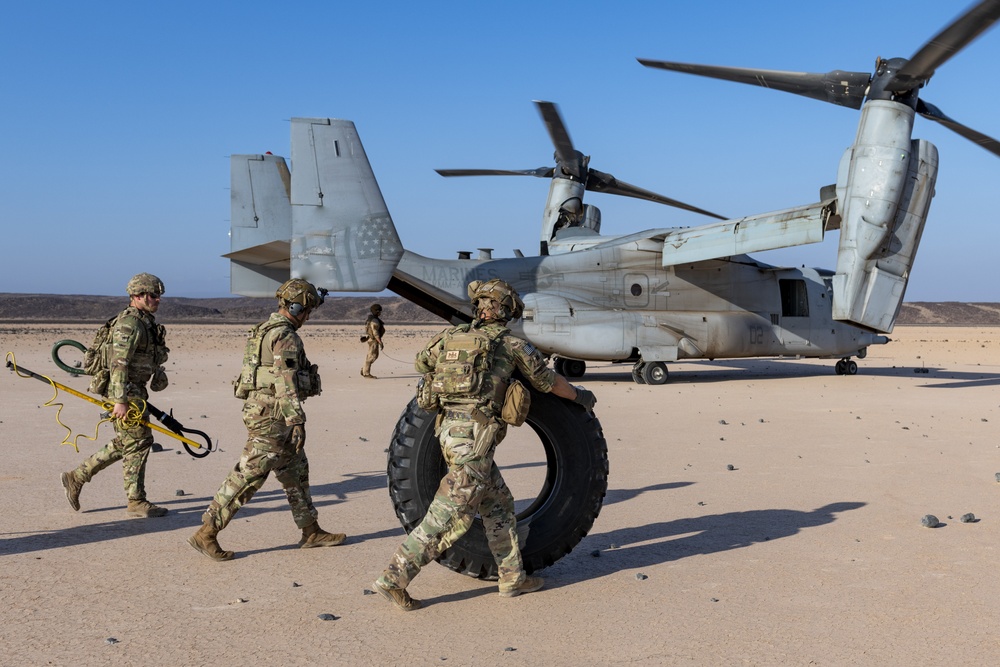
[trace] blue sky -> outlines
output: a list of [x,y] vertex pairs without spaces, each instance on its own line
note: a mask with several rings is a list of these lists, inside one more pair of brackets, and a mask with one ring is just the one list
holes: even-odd
[[[452,258],[458,250],[493,247],[497,256],[535,252],[548,182],[534,178],[441,178],[434,168],[526,169],[551,165],[553,148],[531,100],[557,102],[576,148],[592,156],[591,166],[635,185],[732,217],[812,203],[823,185],[835,182],[838,160],[855,135],[859,112],[773,91],[648,69],[635,58],[818,72],[833,70],[871,71],[876,57],[910,56],[969,4],[924,0],[881,6],[859,0],[836,2],[503,2],[367,3],[355,2],[38,2],[7,5],[0,29],[0,118],[7,157],[0,167],[0,206],[5,252],[0,267],[0,292],[121,294],[130,275],[147,270],[164,278],[169,296],[228,296],[229,154],[270,152],[289,156],[289,118],[303,116],[346,118],[355,121],[404,245],[419,254]],[[907,301],[997,301],[1000,159],[920,117],[914,134],[938,145],[941,163],[935,197],[907,294]],[[1000,137],[995,67],[1000,61],[1000,30],[993,29],[940,68],[921,96],[955,119],[991,136]],[[601,208],[606,235],[709,221],[691,213],[619,197],[591,195],[588,202]],[[780,265],[835,266],[836,232],[820,245],[755,255]]]

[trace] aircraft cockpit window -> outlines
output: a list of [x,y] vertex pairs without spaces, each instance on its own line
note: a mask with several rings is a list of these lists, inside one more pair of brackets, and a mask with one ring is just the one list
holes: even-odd
[[804,280],[794,279],[781,279],[779,282],[781,297],[782,313],[782,317],[809,317],[808,293],[806,284]]

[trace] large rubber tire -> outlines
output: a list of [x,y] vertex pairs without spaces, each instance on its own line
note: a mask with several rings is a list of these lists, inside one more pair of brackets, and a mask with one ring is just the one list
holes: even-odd
[[[607,446],[599,420],[580,406],[555,396],[532,391],[532,405],[525,424],[535,431],[545,451],[547,470],[543,487],[534,501],[516,516],[522,557],[526,572],[530,573],[551,565],[570,552],[589,531],[600,512],[607,488],[608,468]],[[421,522],[446,471],[438,440],[433,433],[434,415],[420,409],[413,399],[403,412],[394,430],[389,452],[387,469],[389,493],[397,516],[408,534]],[[483,579],[496,580],[497,566],[488,547],[481,518],[477,517],[469,531],[436,560],[456,572]]]

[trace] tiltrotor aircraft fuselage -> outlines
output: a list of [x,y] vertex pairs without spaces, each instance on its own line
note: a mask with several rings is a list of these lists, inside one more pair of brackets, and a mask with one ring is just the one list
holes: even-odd
[[[939,66],[1000,18],[1000,0],[985,0],[972,7],[909,59],[878,59],[874,74],[836,71],[820,74],[739,69],[642,60],[646,66],[767,86],[862,110],[857,135],[840,160],[835,184],[820,188],[820,201],[779,211],[730,219],[619,181],[589,167],[589,158],[574,148],[555,104],[536,102],[555,146],[556,166],[525,170],[468,169],[439,171],[443,176],[526,175],[551,179],[537,256],[494,257],[485,249],[475,259],[467,252],[454,259],[433,259],[405,250],[382,196],[353,121],[322,118],[291,119],[291,164],[274,155],[232,155],[232,291],[247,296],[269,296],[288,276],[302,277],[333,292],[394,292],[455,323],[472,319],[465,286],[474,279],[502,278],[517,288],[525,303],[524,317],[512,328],[554,359],[558,370],[571,377],[582,376],[587,361],[631,362],[636,382],[659,385],[667,381],[667,362],[678,360],[785,356],[835,358],[839,374],[854,374],[869,345],[886,343],[898,315],[934,192],[939,156],[932,143],[911,137],[916,114],[937,121],[1000,156],[999,142],[958,123],[918,97],[918,91]],[[717,220],[699,227],[650,229],[622,236],[601,236],[600,210],[582,201],[586,190],[633,197],[694,211]],[[774,267],[753,259],[748,253],[819,242],[832,230],[839,230],[838,260],[835,270]]]

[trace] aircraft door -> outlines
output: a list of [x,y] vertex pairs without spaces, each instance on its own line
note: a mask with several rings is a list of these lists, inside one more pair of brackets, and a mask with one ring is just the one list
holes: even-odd
[[810,351],[811,346],[811,320],[810,315],[811,297],[810,282],[800,277],[795,278],[780,278],[778,282],[780,291],[781,312],[780,322],[781,340],[786,352],[794,353]]

